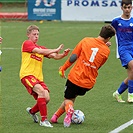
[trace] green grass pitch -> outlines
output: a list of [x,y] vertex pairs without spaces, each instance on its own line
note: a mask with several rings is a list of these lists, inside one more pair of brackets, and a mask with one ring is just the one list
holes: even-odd
[[[68,133],[107,133],[130,120],[133,119],[133,104],[123,103],[117,103],[113,97],[112,98],[112,93],[118,88],[121,82],[126,76],[126,70],[121,67],[120,61],[116,57],[115,37],[111,38],[112,45],[110,48],[111,52],[108,60],[104,66],[99,70],[99,75],[96,84],[92,90],[88,92],[85,96],[77,98],[75,104],[74,108],[79,109],[83,111],[85,115],[85,120],[83,124],[76,125],[72,124],[70,128],[63,128],[63,120],[65,115],[61,116],[57,124],[53,124],[54,128],[50,128],[40,127],[38,124],[34,123],[26,111],[26,108],[35,104],[34,99],[29,95],[24,87],[20,82],[19,77],[19,72],[21,60],[21,45],[24,40],[27,39],[26,33],[26,29],[29,25],[34,24],[40,27],[40,38],[38,43],[41,45],[44,45],[49,48],[53,48],[58,47],[62,42],[65,46],[65,48],[69,48],[73,49],[78,42],[83,38],[87,36],[93,37],[97,37],[99,33],[101,26],[105,25],[105,23],[99,22],[61,22],[45,21],[41,24],[35,21],[31,22],[14,22],[1,22],[1,34],[3,38],[3,43],[1,47],[2,53],[0,64],[3,68],[0,74],[0,81],[1,85],[0,92],[0,132],[3,133]],[[44,59],[44,64],[43,68],[44,76],[44,80],[50,90],[50,95],[51,99],[48,105],[48,119],[50,119],[53,114],[59,106],[64,98],[64,87],[66,79],[60,78],[58,74],[58,69],[65,61],[67,58],[66,56],[64,59],[56,61],[52,59]],[[122,131],[121,133],[129,133],[133,132],[133,126],[130,126]],[[124,100],[127,100],[127,91],[122,95]],[[69,68],[66,72],[66,76],[69,72]]]

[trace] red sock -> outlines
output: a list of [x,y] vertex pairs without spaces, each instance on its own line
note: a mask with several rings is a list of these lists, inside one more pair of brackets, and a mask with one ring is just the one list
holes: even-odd
[[32,108],[31,107],[30,113],[34,114],[38,112],[39,111],[38,104],[37,102]]
[[41,121],[45,121],[43,120],[47,119],[47,109],[46,102],[45,98],[38,98],[37,101],[40,113],[41,117]]

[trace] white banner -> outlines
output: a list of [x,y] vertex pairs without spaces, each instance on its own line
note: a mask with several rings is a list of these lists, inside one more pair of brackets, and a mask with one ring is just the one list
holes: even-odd
[[121,0],[62,0],[62,4],[61,19],[64,21],[111,21],[114,17],[119,16],[122,14],[121,5]]

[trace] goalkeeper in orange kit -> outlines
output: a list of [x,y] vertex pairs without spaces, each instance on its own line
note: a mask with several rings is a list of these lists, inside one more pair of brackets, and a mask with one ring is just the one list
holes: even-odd
[[87,37],[81,40],[74,49],[71,54],[67,61],[64,64],[64,65],[59,68],[59,73],[62,78],[65,78],[65,72],[75,61],[75,64],[71,69],[68,75],[68,80],[67,78],[64,94],[64,100],[61,105],[51,118],[51,122],[53,123],[57,123],[58,118],[65,112],[66,112],[66,115],[64,119],[64,127],[70,127],[72,115],[74,111],[73,105],[74,107],[74,102],[76,98],[79,94],[81,96],[85,95],[85,93],[92,89],[96,81],[96,79],[98,75],[98,71],[101,66],[105,63],[108,58],[110,51],[109,46],[111,45],[110,42],[108,42],[115,34],[115,30],[111,25],[107,25],[102,27],[98,37],[96,38]]

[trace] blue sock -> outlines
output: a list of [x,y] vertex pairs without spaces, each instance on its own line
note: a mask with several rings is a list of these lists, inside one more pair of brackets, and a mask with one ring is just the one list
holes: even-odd
[[133,93],[133,80],[128,80],[128,93]]
[[128,84],[127,86],[123,81],[118,89],[118,93],[121,94],[128,88]]

